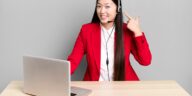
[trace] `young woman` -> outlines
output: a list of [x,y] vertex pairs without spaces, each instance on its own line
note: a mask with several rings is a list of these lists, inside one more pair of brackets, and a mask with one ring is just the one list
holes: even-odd
[[152,56],[146,39],[144,35],[139,26],[139,17],[131,17],[126,14],[129,19],[127,23],[123,23],[122,9],[121,0],[97,0],[96,5],[95,12],[91,23],[83,25],[77,39],[71,54],[67,57],[71,65],[71,74],[76,70],[83,56],[86,55],[87,63],[87,67],[85,75],[83,80],[96,81],[106,81],[104,80],[110,81],[115,80],[113,81],[126,80],[140,80],[131,66],[129,58],[132,53],[134,57],[140,64],[145,66],[150,64]]

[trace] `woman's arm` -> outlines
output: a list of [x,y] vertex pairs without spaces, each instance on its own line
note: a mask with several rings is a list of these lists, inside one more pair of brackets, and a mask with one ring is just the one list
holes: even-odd
[[81,30],[77,38],[73,49],[70,55],[69,55],[67,60],[70,62],[71,68],[71,73],[72,75],[80,63],[82,58],[85,53],[85,48],[84,39],[83,32],[83,28],[81,28]]
[[152,57],[149,47],[148,43],[145,37],[144,33],[143,32],[141,36],[133,37],[131,44],[131,52],[136,60],[142,65],[145,65],[146,66],[150,64],[152,59]]
[[140,64],[145,65],[149,65],[151,62],[152,57],[149,47],[148,43],[143,32],[141,31],[139,21],[139,17],[133,17],[129,16],[126,12],[125,14],[126,16],[129,20],[127,22],[127,28],[134,33],[134,36],[132,37],[131,44],[131,52],[135,58]]

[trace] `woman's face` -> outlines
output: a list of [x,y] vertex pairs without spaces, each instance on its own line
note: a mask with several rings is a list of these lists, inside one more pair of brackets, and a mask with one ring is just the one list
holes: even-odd
[[98,2],[96,6],[98,6],[96,8],[98,17],[99,17],[101,23],[104,24],[108,23],[108,21],[114,21],[115,18],[117,13],[116,11],[117,7],[113,1],[111,0],[98,0]]

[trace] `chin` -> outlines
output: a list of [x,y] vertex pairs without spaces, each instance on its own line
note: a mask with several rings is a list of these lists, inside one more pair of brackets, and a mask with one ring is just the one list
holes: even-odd
[[102,24],[107,24],[109,22],[107,21],[101,21]]

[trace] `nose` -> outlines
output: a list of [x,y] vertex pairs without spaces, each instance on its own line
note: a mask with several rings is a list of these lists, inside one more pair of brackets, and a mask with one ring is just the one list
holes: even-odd
[[100,13],[105,13],[106,11],[105,7],[103,7],[100,9]]

